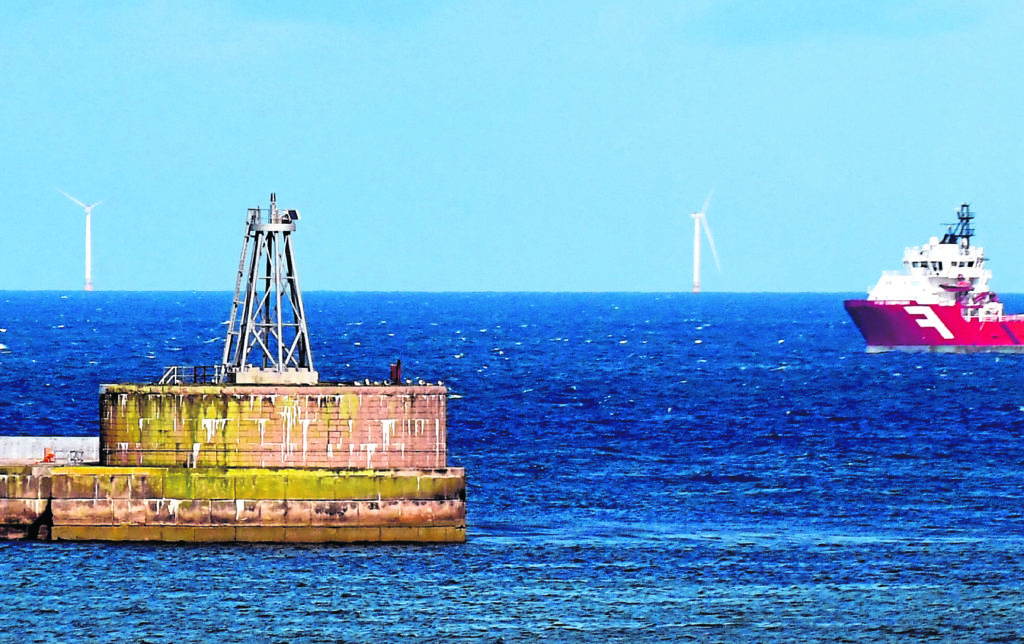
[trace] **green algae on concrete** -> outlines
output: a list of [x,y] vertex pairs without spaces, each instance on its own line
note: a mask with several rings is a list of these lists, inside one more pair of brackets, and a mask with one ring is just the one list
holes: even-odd
[[89,466],[0,466],[0,490],[7,493],[0,501],[0,538],[27,538],[45,519],[51,538],[68,540],[185,541],[379,541],[465,541],[465,473],[456,467],[433,470],[357,470],[241,468],[176,468]]

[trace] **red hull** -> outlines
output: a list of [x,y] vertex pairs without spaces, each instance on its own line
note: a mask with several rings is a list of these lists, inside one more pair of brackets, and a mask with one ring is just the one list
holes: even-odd
[[900,348],[931,350],[975,350],[1024,351],[1024,316],[1004,316],[1000,319],[983,321],[964,319],[960,305],[922,305],[914,301],[888,302],[862,300],[847,300],[844,306],[867,342],[869,350],[882,350]]

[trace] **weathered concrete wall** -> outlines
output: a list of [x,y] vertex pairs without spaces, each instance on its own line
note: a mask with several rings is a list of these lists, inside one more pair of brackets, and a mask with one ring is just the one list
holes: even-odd
[[42,460],[47,449],[53,450],[57,462],[66,463],[97,463],[99,459],[99,437],[23,436],[17,437],[0,437],[0,462],[18,461],[32,463]]
[[255,469],[64,466],[0,466],[0,536],[8,538],[50,538],[60,540],[338,542],[367,541],[433,541],[460,542],[465,540],[465,475],[463,469],[364,471],[342,470]]
[[121,384],[103,386],[100,398],[101,463],[108,465],[133,465],[209,467],[437,468],[446,466],[446,415],[447,389],[442,386],[395,386],[143,385]]

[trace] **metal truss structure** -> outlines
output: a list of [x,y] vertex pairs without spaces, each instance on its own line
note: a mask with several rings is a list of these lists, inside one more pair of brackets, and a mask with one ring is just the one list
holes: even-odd
[[291,240],[299,214],[297,210],[279,210],[276,203],[276,194],[271,194],[270,207],[265,211],[259,208],[248,208],[245,234],[222,362],[224,378],[227,382],[246,383],[312,384],[319,380],[314,366]]

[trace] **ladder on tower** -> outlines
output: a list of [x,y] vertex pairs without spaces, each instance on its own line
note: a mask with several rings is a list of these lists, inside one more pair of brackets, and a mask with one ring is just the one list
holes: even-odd
[[254,237],[253,225],[258,218],[258,208],[254,216],[253,209],[249,209],[247,216],[243,238],[243,244],[238,268],[230,318],[228,324],[228,329],[222,363],[226,365],[231,357],[232,350],[235,346],[240,334],[239,330],[235,328],[238,317],[239,306],[245,302],[241,298],[243,280],[247,274],[246,265],[246,260],[248,256],[250,242]]

